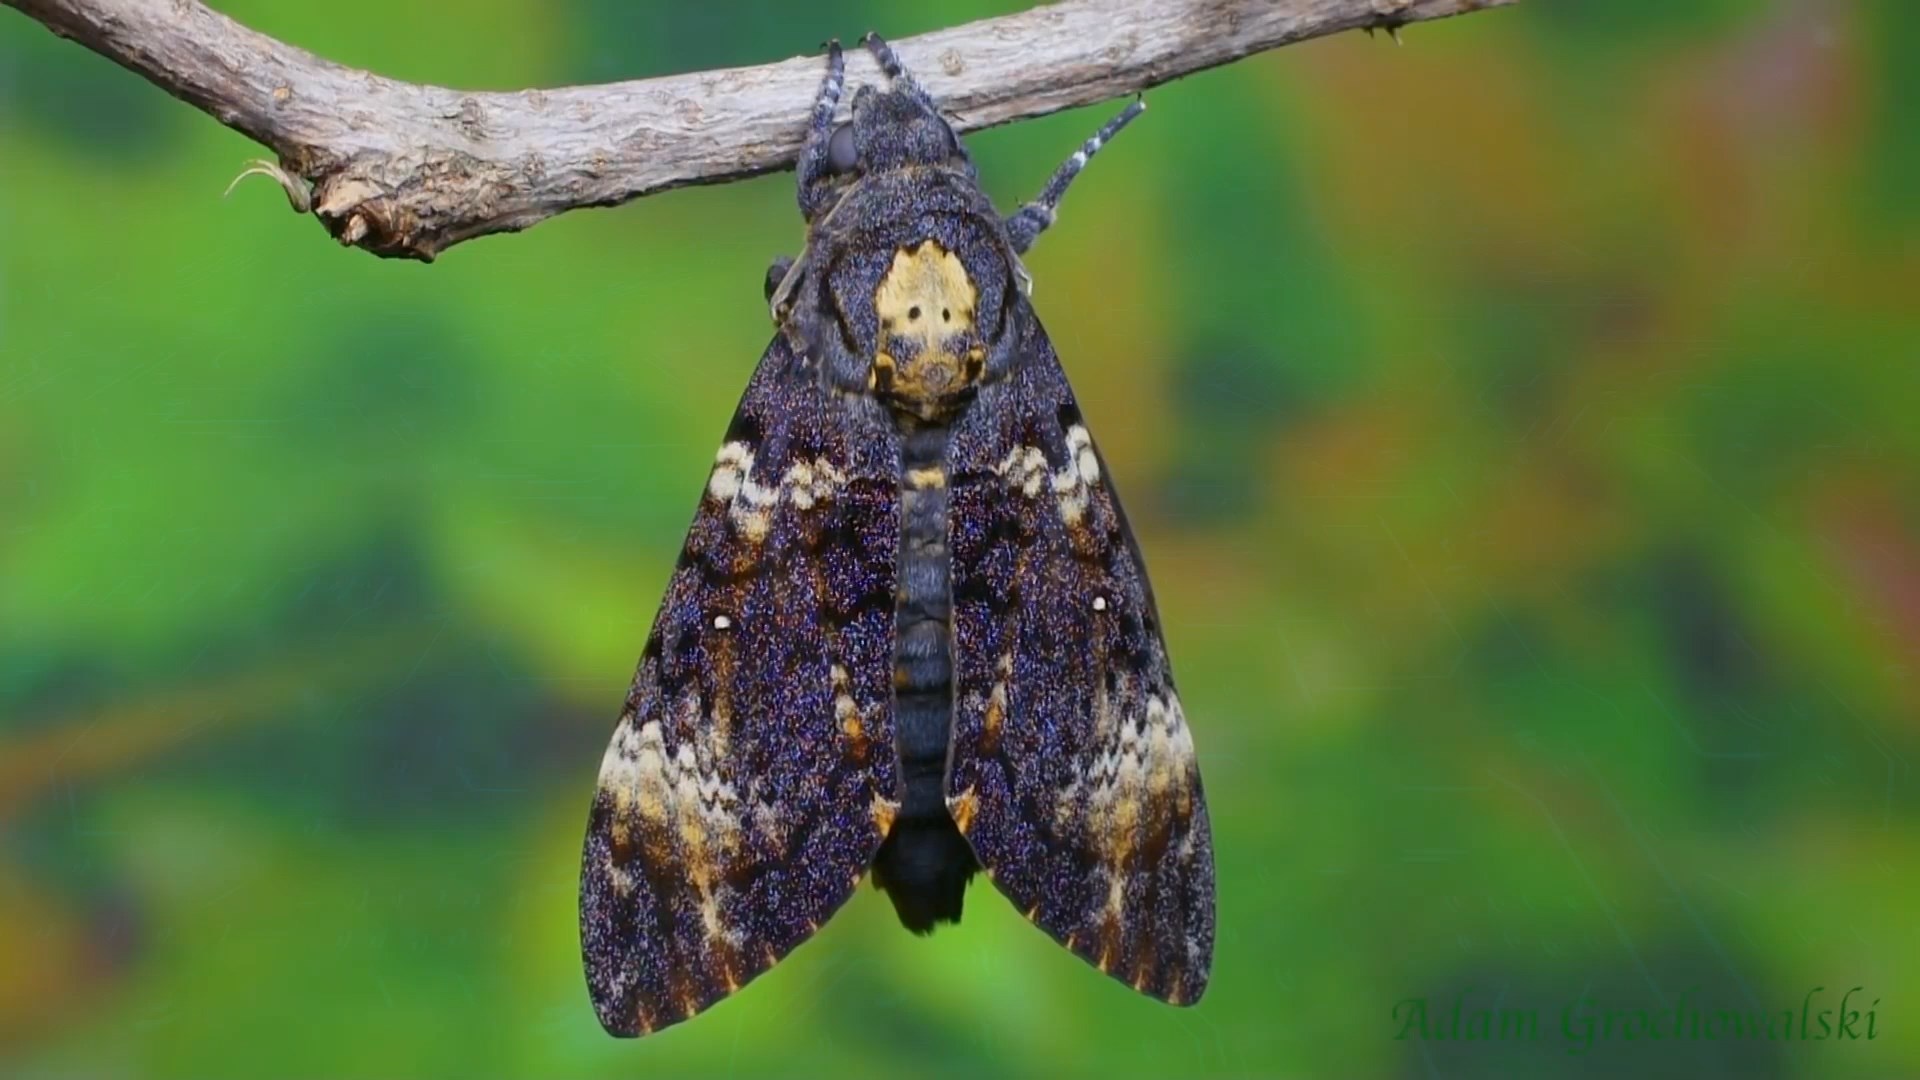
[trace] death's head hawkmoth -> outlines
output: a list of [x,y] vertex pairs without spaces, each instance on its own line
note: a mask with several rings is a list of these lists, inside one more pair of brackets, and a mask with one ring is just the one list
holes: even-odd
[[1193,750],[1140,553],[1051,343],[1034,313],[1020,256],[1053,221],[1058,201],[1090,156],[1144,108],[1137,100],[1067,159],[1038,198],[1003,218],[980,188],[966,147],[884,41],[866,38],[887,82],[855,92],[849,122],[835,123],[845,64],[834,44],[796,171],[808,238],[799,257],[775,261],[765,285],[777,328],[726,433],[600,770],[584,849],[580,924],[587,980],[600,1021],[614,1035],[641,1035],[687,1018],[759,975],[819,928],[870,871],[910,931],[959,920],[966,884],[979,869],[1038,927],[1108,974],[1172,1004],[1193,1003],[1208,983],[1214,934],[1214,876],[1209,822]]

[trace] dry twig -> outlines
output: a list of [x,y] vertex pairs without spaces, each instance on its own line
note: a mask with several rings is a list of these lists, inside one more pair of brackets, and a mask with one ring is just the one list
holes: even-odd
[[[611,84],[513,92],[468,92],[396,81],[333,63],[249,29],[195,0],[0,0],[53,30],[127,67],[274,151],[280,160],[250,168],[280,180],[296,210],[313,213],[336,239],[381,255],[430,260],[450,246],[478,235],[519,230],[574,207],[612,205],[677,186],[732,180],[787,167],[796,156],[822,68],[818,57]],[[896,42],[898,53],[965,131],[1110,99],[1285,44],[1350,29],[1389,28],[1505,4],[1513,0],[1067,0]],[[849,52],[849,81],[878,77],[863,51]]]

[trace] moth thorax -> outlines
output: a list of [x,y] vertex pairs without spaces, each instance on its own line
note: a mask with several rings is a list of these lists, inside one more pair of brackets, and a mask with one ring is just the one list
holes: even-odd
[[984,367],[985,351],[976,327],[977,292],[960,259],[933,239],[896,250],[890,267],[875,290],[874,308],[879,321],[879,333],[868,380],[874,391],[910,412],[929,419],[947,411],[978,383]]

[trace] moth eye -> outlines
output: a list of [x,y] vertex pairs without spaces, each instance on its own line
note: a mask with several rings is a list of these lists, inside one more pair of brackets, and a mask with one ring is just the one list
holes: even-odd
[[842,123],[830,136],[827,151],[827,161],[829,169],[836,173],[847,173],[853,171],[858,162],[857,150],[854,141],[851,123]]
[[911,306],[908,311],[908,319],[913,322],[920,317],[921,309],[917,306]]

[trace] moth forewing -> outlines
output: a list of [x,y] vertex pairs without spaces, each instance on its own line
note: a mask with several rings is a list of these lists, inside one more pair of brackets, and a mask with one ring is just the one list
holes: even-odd
[[1214,932],[1214,887],[1210,829],[1191,736],[1173,679],[1150,587],[1116,493],[1039,320],[1029,319],[1019,365],[1004,383],[987,389],[955,430],[950,449],[952,480],[955,698],[947,798],[972,848],[999,889],[1030,919],[1082,957],[1145,993],[1179,1004],[1196,1001],[1208,983]]
[[760,363],[706,481],[701,502],[603,763],[588,831],[582,876],[582,941],[589,987],[604,1027],[618,1035],[639,1035],[679,1021],[743,985],[805,939],[843,903],[879,848],[900,798],[891,725],[891,609],[898,528],[898,440],[872,409],[860,409],[827,389],[778,337]]

